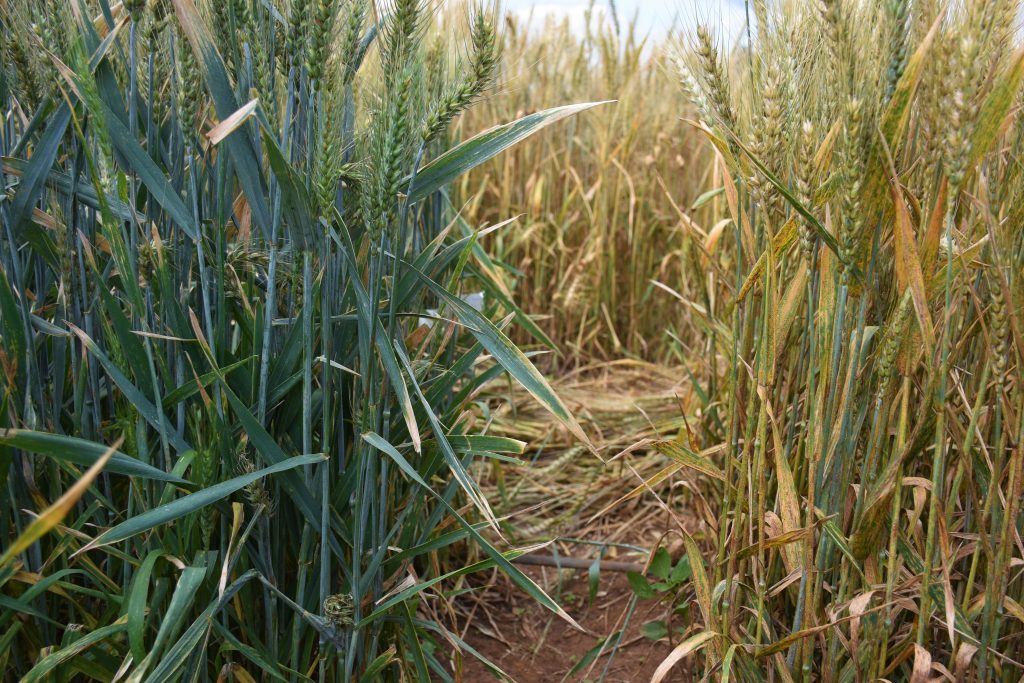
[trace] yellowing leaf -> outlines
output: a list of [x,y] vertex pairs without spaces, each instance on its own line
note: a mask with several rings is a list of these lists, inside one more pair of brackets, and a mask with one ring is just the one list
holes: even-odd
[[238,128],[245,123],[248,119],[255,111],[259,103],[258,99],[253,99],[219,123],[206,133],[206,136],[212,145],[217,145]]
[[725,477],[724,473],[706,457],[691,450],[674,441],[661,441],[653,444],[654,448],[659,452],[682,465],[723,481]]
[[699,650],[720,634],[710,631],[702,631],[678,644],[673,650],[659,665],[652,676],[651,683],[660,683],[677,663],[689,655]]
[[117,451],[123,440],[122,436],[83,474],[81,478],[54,503],[44,510],[15,540],[0,557],[0,567],[5,567],[18,555],[62,521],[67,514],[85,493],[106,464]]

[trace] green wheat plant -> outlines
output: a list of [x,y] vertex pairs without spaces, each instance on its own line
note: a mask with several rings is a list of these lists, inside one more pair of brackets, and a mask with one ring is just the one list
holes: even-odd
[[[510,561],[518,551],[503,546],[495,518],[470,472],[492,458],[515,459],[523,443],[489,435],[479,387],[504,373],[513,377],[585,442],[576,421],[504,330],[511,321],[531,322],[508,298],[491,298],[481,312],[458,296],[491,281],[480,225],[455,220],[446,191],[451,181],[537,131],[592,106],[584,104],[537,112],[452,146],[448,125],[492,86],[500,54],[494,8],[475,6],[464,24],[464,47],[427,48],[437,32],[434,8],[419,0],[196,1],[192,0],[5,0],[1,1],[0,146],[0,369],[0,666],[4,680],[451,680],[459,657],[473,651],[447,628],[445,580],[495,566],[556,613],[569,617]],[[480,560],[468,566],[448,562],[469,541]]]
[[1005,0],[929,1],[892,0],[796,2],[752,0],[744,49],[728,51],[702,26],[682,41],[675,72],[700,116],[692,123],[707,138],[723,173],[719,209],[728,222],[701,300],[686,299],[703,332],[692,343],[706,358],[700,427],[678,443],[701,466],[722,514],[687,539],[698,615],[696,629],[659,671],[659,681],[680,658],[700,653],[707,674],[729,680],[1019,680],[1024,653],[1024,585],[1020,574],[1024,448],[1024,383],[1022,379],[1024,232],[1020,231],[1024,132],[1020,114],[1024,58],[1014,28],[1020,4]]

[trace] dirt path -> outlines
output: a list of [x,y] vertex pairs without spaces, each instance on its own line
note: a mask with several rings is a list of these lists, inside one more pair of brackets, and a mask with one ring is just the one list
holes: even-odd
[[[593,661],[579,667],[579,673],[570,675],[571,671],[611,634],[618,632],[629,608],[633,592],[624,574],[603,574],[593,603],[588,604],[589,588],[586,571],[567,572],[550,569],[529,568],[524,570],[561,603],[587,632],[578,631],[521,593],[511,591],[503,596],[500,590],[491,589],[486,606],[477,612],[465,634],[467,642],[519,683],[570,681],[597,681],[604,672],[605,683],[629,683],[649,681],[655,669],[672,649],[667,640],[653,641],[642,635],[641,628],[644,623],[663,617],[668,607],[656,600],[639,601],[614,656],[592,657]],[[477,660],[466,658],[462,681],[473,683],[498,680],[496,676]],[[685,681],[690,679],[680,666],[668,680]]]
[[[654,548],[669,545],[673,565],[683,553],[677,532],[681,525],[692,529],[699,525],[682,495],[671,493],[673,481],[664,481],[657,487],[666,502],[658,505],[650,495],[615,501],[666,466],[665,458],[646,448],[629,448],[640,441],[671,438],[684,428],[682,417],[691,396],[682,371],[624,360],[582,370],[554,381],[555,389],[579,419],[601,456],[588,453],[529,398],[519,395],[510,402],[501,397],[492,432],[527,441],[526,466],[508,467],[497,465],[482,477],[483,490],[507,522],[513,545],[560,539],[545,551],[588,560],[597,556],[599,546],[605,547],[604,559],[643,565]],[[645,623],[667,620],[680,595],[660,594],[660,599],[638,600],[625,572],[601,571],[592,601],[588,571],[526,566],[522,568],[584,628],[580,631],[542,607],[497,573],[472,578],[476,589],[462,594],[455,602],[463,639],[518,683],[596,682],[609,683],[645,683],[683,635],[651,639],[643,630]],[[470,683],[493,681],[498,678],[473,656],[465,655],[455,680]],[[693,680],[683,665],[678,665],[665,681]],[[597,653],[604,641],[612,643],[605,652]],[[630,453],[609,463],[624,448]],[[676,618],[671,627],[686,627]]]

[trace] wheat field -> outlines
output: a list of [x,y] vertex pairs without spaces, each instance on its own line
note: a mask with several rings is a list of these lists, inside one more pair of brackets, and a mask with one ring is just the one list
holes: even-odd
[[468,681],[471,659],[489,679],[512,679],[461,623],[467,603],[498,583],[538,604],[559,628],[586,632],[595,649],[550,676],[599,681],[633,641],[579,626],[586,608],[566,603],[527,563],[587,572],[593,597],[607,548],[625,547],[629,612],[656,594],[671,620],[643,637],[661,646],[651,671],[625,680],[806,681],[1018,681],[1024,673],[1024,208],[1024,53],[1017,0],[746,0],[744,30],[734,37],[698,16],[655,38],[606,3],[591,2],[582,24],[504,12],[498,4],[403,0],[0,0],[0,378],[0,669],[4,681]]

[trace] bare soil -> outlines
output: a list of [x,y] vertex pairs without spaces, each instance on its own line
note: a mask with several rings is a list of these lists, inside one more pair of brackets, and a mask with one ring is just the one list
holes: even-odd
[[[624,573],[603,573],[594,602],[588,604],[589,587],[586,572],[528,567],[523,570],[555,598],[586,631],[579,631],[520,592],[497,586],[487,588],[477,609],[470,612],[464,639],[517,683],[572,681],[577,682],[602,680],[606,683],[646,682],[672,649],[667,640],[653,641],[641,634],[641,625],[666,615],[668,606],[655,600],[639,602],[614,655],[604,654],[571,675],[573,668],[607,637],[621,629],[633,594]],[[462,662],[461,682],[482,683],[501,679],[468,654]],[[688,681],[693,679],[680,663],[665,681]]]

